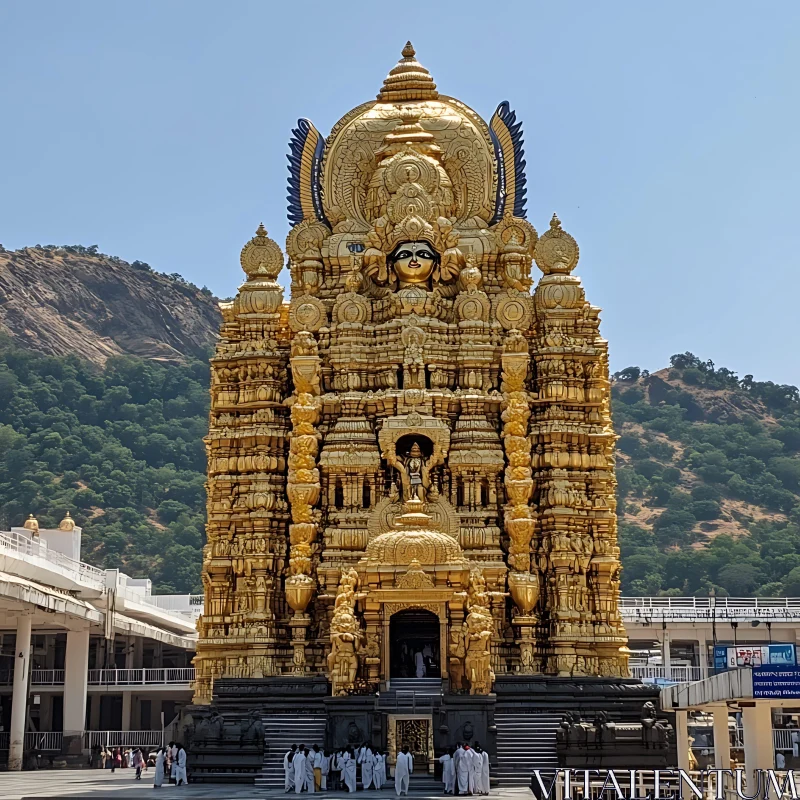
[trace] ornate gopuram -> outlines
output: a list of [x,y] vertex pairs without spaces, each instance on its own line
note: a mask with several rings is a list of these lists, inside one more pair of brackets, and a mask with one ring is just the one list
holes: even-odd
[[[655,694],[628,677],[626,638],[618,607],[620,584],[607,343],[599,334],[599,309],[588,302],[577,275],[578,245],[554,214],[542,236],[526,218],[522,127],[505,101],[487,123],[464,103],[440,93],[409,42],[376,97],[345,114],[325,139],[308,120],[300,120],[290,143],[289,219],[286,256],[261,225],[240,254],[246,278],[233,301],[221,304],[224,321],[212,363],[212,401],[208,439],[208,534],[203,563],[205,606],[198,628],[195,700],[186,722],[196,752],[236,740],[244,754],[263,714],[267,755],[294,742],[290,718],[322,723],[327,747],[369,742],[389,751],[389,765],[404,742],[432,769],[442,751],[457,741],[481,742],[502,777],[496,751],[504,720],[525,713],[554,730],[560,711],[603,712],[620,723],[640,719],[642,705]],[[285,263],[292,282],[289,300],[277,280]],[[270,727],[270,718],[288,720],[280,739]]]

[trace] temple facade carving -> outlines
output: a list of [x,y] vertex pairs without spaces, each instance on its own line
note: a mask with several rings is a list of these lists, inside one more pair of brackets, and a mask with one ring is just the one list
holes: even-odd
[[[607,343],[599,336],[599,309],[588,302],[577,275],[578,246],[555,215],[541,237],[527,219],[521,128],[508,104],[502,102],[488,124],[464,103],[441,94],[409,43],[375,99],[345,114],[325,139],[308,120],[300,120],[290,145],[289,232],[284,253],[261,225],[240,254],[246,278],[232,303],[223,303],[220,337],[212,360],[211,411],[208,438],[208,532],[203,561],[204,611],[199,623],[195,703],[210,703],[216,678],[325,675],[334,695],[374,692],[391,677],[441,676],[448,691],[488,695],[499,674],[627,677],[627,641],[619,610],[619,566]],[[284,268],[292,282],[289,300],[276,279]]]

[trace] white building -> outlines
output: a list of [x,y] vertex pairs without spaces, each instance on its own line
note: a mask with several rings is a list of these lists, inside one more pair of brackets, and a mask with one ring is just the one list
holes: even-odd
[[84,762],[95,745],[152,747],[160,743],[181,706],[191,701],[194,672],[191,664],[196,642],[195,622],[203,599],[186,596],[152,596],[150,580],[134,580],[116,570],[101,570],[80,561],[81,529],[67,516],[56,530],[41,530],[33,517],[23,527],[0,533],[0,760],[7,754],[9,769],[21,769],[23,753]]
[[661,697],[662,708],[676,712],[679,767],[707,767],[730,768],[732,761],[750,771],[757,769],[800,769],[800,696],[763,700],[753,689],[753,670],[746,667],[775,654],[797,658],[800,628],[800,598],[623,597],[623,613],[632,653],[631,670],[634,677],[664,686]]

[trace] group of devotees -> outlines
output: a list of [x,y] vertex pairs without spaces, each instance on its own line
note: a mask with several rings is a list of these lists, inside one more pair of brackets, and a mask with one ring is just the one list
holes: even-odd
[[[339,791],[356,792],[359,781],[363,790],[382,789],[387,779],[387,755],[365,742],[359,749],[345,748],[330,754],[316,744],[311,747],[293,744],[284,755],[285,792],[306,792]],[[488,795],[490,787],[489,768],[489,755],[479,746],[459,743],[438,759],[442,766],[442,778],[445,795]],[[413,771],[413,755],[406,745],[397,754],[394,780],[397,797],[408,794],[410,776]]]

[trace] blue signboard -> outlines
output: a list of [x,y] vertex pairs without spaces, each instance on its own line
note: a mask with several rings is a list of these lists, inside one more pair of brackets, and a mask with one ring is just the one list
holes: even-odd
[[774,665],[795,666],[795,646],[792,644],[773,644],[768,646],[769,652],[769,664]]
[[724,671],[728,669],[728,645],[714,645],[714,667],[716,671]]
[[754,667],[752,671],[753,685],[753,698],[800,698],[800,668],[792,666],[778,666],[771,665],[767,666]]

